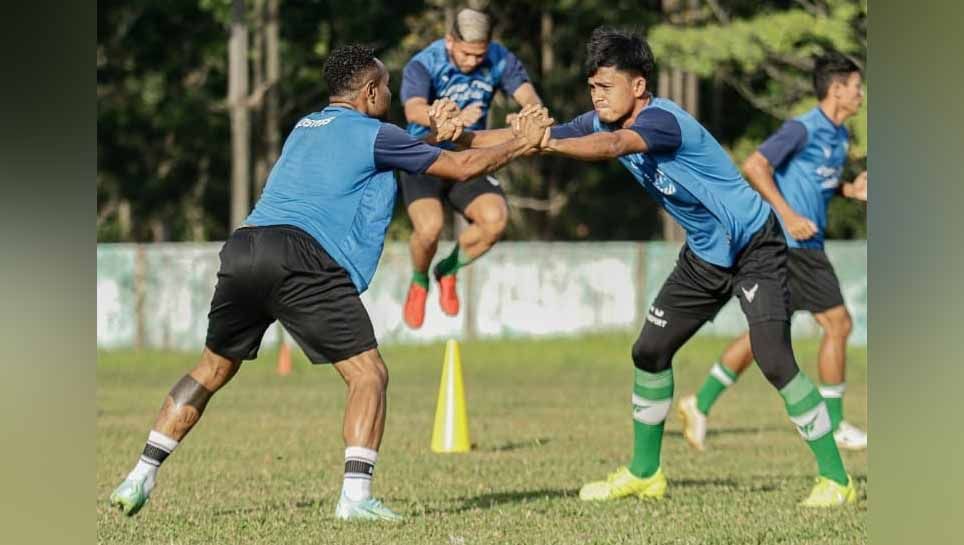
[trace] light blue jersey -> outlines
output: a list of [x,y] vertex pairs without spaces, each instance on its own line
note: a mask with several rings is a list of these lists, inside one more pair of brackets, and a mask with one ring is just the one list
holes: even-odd
[[[741,175],[725,151],[709,132],[688,113],[670,100],[655,97],[639,115],[630,129],[638,132],[647,143],[650,152],[626,154],[618,159],[633,175],[657,203],[665,209],[685,230],[687,244],[694,253],[706,262],[728,268],[735,264],[738,255],[749,243],[752,237],[764,226],[771,211],[769,206]],[[553,128],[553,138],[564,138],[617,129],[603,124],[594,111],[578,117],[568,124]]]
[[364,292],[372,279],[383,248],[385,236],[393,211],[397,188],[393,169],[397,168],[420,174],[434,162],[441,150],[413,139],[399,128],[364,115],[350,108],[330,106],[303,118],[297,123],[285,142],[281,156],[273,167],[261,197],[244,223],[255,226],[292,225],[303,230],[313,237],[336,262],[344,268],[360,293]]
[[793,248],[823,249],[824,245],[828,202],[838,192],[842,171],[848,155],[849,135],[845,127],[835,125],[818,106],[788,122],[758,148],[774,168],[774,178],[781,194],[795,212],[813,221],[818,227],[817,233],[807,240],[797,240],[784,230],[788,245]]
[[[462,109],[474,103],[481,103],[482,115],[478,121],[468,128],[474,130],[484,129],[488,112],[496,91],[500,88],[511,96],[516,89],[528,80],[528,75],[516,56],[499,43],[493,42],[488,45],[485,58],[479,67],[467,74],[461,72],[449,57],[443,38],[434,42],[414,56],[404,68],[401,89],[401,99],[403,103],[414,97],[423,97],[430,104],[440,98],[449,98]],[[429,132],[429,128],[415,123],[409,123],[408,132],[415,137],[420,138]]]

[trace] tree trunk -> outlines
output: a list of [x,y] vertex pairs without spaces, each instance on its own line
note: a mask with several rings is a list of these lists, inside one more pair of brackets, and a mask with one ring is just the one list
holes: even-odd
[[232,17],[229,44],[229,67],[228,100],[231,118],[232,169],[231,186],[231,201],[230,230],[239,227],[248,213],[250,205],[250,137],[249,114],[247,103],[249,81],[248,72],[248,33],[245,20],[245,0],[232,0]]
[[267,151],[268,169],[270,170],[280,155],[281,141],[280,128],[279,88],[281,65],[279,41],[279,0],[268,0],[265,30],[265,45],[266,75],[269,86],[266,96],[265,125],[265,134]]

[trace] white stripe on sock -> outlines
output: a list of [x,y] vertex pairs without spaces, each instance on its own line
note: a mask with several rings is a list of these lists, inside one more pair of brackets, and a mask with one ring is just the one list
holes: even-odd
[[153,430],[149,432],[148,442],[170,453],[174,451],[177,446],[178,446],[179,442],[159,432]]
[[822,385],[819,387],[819,391],[822,397],[827,398],[842,398],[846,388],[846,383],[841,383],[834,385]]
[[734,381],[726,373],[723,369],[720,363],[716,363],[711,367],[710,374],[725,386],[731,386]]
[[345,449],[345,456],[346,460],[351,459],[361,460],[374,465],[376,463],[378,455],[377,451],[363,447],[355,446],[350,446]]
[[634,393],[632,399],[634,420],[647,425],[657,425],[664,422],[670,409],[672,399],[656,400],[649,400],[641,397]]

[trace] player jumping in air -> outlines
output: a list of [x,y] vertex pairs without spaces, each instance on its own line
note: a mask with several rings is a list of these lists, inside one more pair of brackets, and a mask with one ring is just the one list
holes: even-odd
[[[457,15],[451,31],[414,56],[404,68],[401,93],[410,134],[417,137],[427,133],[429,125],[428,108],[437,99],[451,99],[461,110],[460,119],[466,128],[474,130],[484,129],[488,112],[496,91],[500,89],[521,105],[541,105],[541,101],[517,57],[500,44],[491,41],[491,22],[488,15],[472,9],[463,9]],[[490,249],[505,231],[508,214],[505,194],[494,177],[479,176],[463,184],[454,184],[431,174],[417,174],[402,177],[400,184],[404,201],[413,226],[410,244],[413,273],[403,310],[404,321],[410,328],[420,328],[424,321],[426,300],[430,283],[428,273],[444,223],[443,202],[447,202],[471,223],[460,235],[452,252],[436,264],[433,273],[439,285],[439,302],[443,313],[453,316],[459,312],[459,301],[456,289],[457,272]]]
[[[752,185],[772,206],[780,219],[789,249],[787,262],[791,313],[800,310],[811,312],[824,331],[818,357],[820,392],[827,404],[834,438],[839,448],[859,450],[867,447],[867,434],[843,419],[846,346],[852,322],[844,303],[838,279],[824,251],[824,234],[827,222],[827,205],[835,194],[863,201],[867,200],[867,172],[861,172],[852,183],[840,183],[839,178],[847,158],[848,132],[842,123],[857,113],[864,99],[860,69],[853,61],[838,53],[830,53],[816,60],[813,81],[819,104],[809,111],[787,122],[763,143],[743,164],[743,170]],[[679,401],[678,410],[684,422],[684,434],[689,444],[699,450],[704,450],[707,417],[718,396],[747,369],[753,360],[750,335],[744,334],[732,342],[714,365],[697,395],[686,396]]]
[[[155,485],[158,469],[198,421],[212,396],[236,375],[243,361],[255,358],[266,328],[278,319],[314,364],[331,362],[348,387],[344,418],[345,474],[335,513],[341,519],[397,520],[399,516],[371,496],[371,482],[385,423],[388,371],[378,351],[371,321],[359,297],[371,282],[381,253],[396,194],[395,169],[463,181],[498,168],[536,146],[552,121],[527,116],[519,136],[493,147],[459,152],[446,151],[415,139],[397,126],[381,122],[390,106],[389,73],[369,48],[350,46],[334,50],[323,68],[330,95],[330,105],[301,119],[290,133],[260,199],[242,227],[233,232],[221,250],[217,285],[211,304],[206,346],[196,367],[178,381],[166,397],[136,465],[110,497],[110,504],[133,516],[145,505]],[[429,142],[448,139],[462,132],[455,105],[441,101],[432,111],[434,117],[448,120],[434,127]]]

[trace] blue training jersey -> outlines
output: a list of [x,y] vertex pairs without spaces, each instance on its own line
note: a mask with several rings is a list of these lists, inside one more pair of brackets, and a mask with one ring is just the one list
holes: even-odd
[[[464,74],[450,59],[443,39],[439,39],[415,55],[404,68],[401,87],[401,99],[403,103],[414,97],[423,97],[430,104],[439,98],[450,98],[462,109],[477,101],[482,107],[482,117],[468,129],[476,130],[485,129],[487,116],[495,92],[499,87],[507,94],[511,95],[530,78],[516,56],[498,42],[490,42],[484,60],[472,73]],[[430,128],[411,122],[407,131],[418,139],[428,133]]]
[[[668,212],[686,231],[686,243],[695,254],[705,261],[724,268],[733,267],[739,253],[765,224],[772,209],[742,176],[725,151],[710,133],[687,112],[670,100],[655,97],[639,115],[630,129],[638,132],[647,143],[649,152],[627,154],[617,159],[628,169],[654,200]],[[619,129],[602,123],[595,111],[584,113],[567,124],[554,127],[552,131],[553,138],[566,138]]]
[[784,233],[789,247],[822,249],[824,245],[828,202],[838,192],[842,171],[848,155],[849,137],[846,127],[835,125],[818,106],[787,122],[757,149],[770,163],[774,170],[774,178],[781,194],[795,212],[813,221],[818,227],[817,233],[807,240],[797,240],[784,229]]
[[423,173],[436,159],[442,150],[414,139],[397,126],[385,123],[346,107],[328,106],[299,120],[286,140],[280,157],[273,167],[261,196],[244,223],[253,226],[294,225],[311,235],[337,263],[345,269],[359,293],[364,292],[372,279],[383,248],[385,236],[393,212],[396,193],[396,182],[393,169],[401,169],[413,173]]

